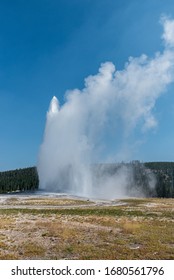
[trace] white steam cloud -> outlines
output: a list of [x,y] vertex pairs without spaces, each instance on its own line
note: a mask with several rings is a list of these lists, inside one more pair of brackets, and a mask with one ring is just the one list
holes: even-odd
[[163,17],[162,22],[164,29],[162,37],[164,44],[164,49],[162,53],[156,53],[154,57],[150,58],[143,54],[137,58],[130,57],[122,71],[117,71],[113,63],[109,62],[101,64],[98,74],[85,78],[85,87],[81,90],[77,89],[66,92],[66,101],[61,107],[56,97],[52,99],[48,113],[43,143],[40,150],[38,168],[40,183],[40,188],[50,191],[57,191],[86,196],[90,197],[94,196],[112,198],[125,195],[126,186],[128,177],[128,170],[120,170],[115,176],[98,180],[91,170],[91,164],[115,158],[117,161],[117,156],[123,148],[119,143],[125,143],[129,136],[133,131],[137,130],[141,132],[145,132],[153,128],[158,124],[153,114],[153,109],[157,100],[167,87],[174,79],[174,21]]

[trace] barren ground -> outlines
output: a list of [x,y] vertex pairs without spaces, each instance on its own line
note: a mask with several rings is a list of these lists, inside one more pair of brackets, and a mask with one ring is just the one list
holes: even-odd
[[92,201],[63,196],[54,196],[0,195],[0,259],[87,259],[174,259],[174,199],[130,199],[107,201]]

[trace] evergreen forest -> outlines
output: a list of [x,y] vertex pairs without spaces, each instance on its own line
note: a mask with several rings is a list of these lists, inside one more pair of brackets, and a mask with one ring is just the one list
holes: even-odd
[[33,191],[37,189],[38,189],[39,182],[38,178],[37,169],[34,167],[28,167],[30,168],[26,168],[13,170],[8,171],[0,172],[0,193],[23,192],[26,191]]
[[[174,162],[150,162],[142,163],[138,161],[133,161],[129,163],[109,164],[98,165],[96,169],[94,166],[95,171],[99,176],[104,173],[108,173],[112,175],[118,172],[118,169],[124,166],[130,171],[131,175],[127,189],[129,195],[133,196],[138,193],[141,195],[142,194],[147,197],[160,197],[165,198],[174,197]],[[0,193],[8,193],[19,192],[34,191],[38,189],[39,185],[39,180],[36,166],[27,168],[13,170],[0,172]],[[151,184],[152,180],[155,187],[151,188]]]

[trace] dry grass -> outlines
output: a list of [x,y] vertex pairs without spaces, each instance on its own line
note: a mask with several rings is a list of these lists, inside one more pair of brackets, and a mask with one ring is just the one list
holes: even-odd
[[142,226],[143,225],[139,222],[141,221],[133,221],[129,220],[125,221],[123,220],[121,223],[122,233],[127,234],[137,234],[140,229]]
[[[7,209],[0,209],[0,259],[174,259],[174,212],[173,199],[138,199],[124,200],[124,205],[113,206],[112,203],[103,206],[92,204],[87,206],[85,201],[81,201],[75,205],[82,205],[74,208],[75,204],[71,205],[72,201],[67,199],[62,209],[62,198],[59,203],[56,201],[58,208],[41,209],[39,204],[37,209],[33,201],[38,203],[38,199],[30,199],[30,208],[24,209],[13,209],[11,203],[9,208],[9,200],[6,206]],[[55,206],[55,200],[53,197],[53,204],[51,204],[51,198],[48,198],[48,204],[45,202],[46,198],[40,201],[40,202]]]
[[75,199],[57,198],[51,198],[47,197],[45,198],[41,197],[35,198],[37,197],[33,197],[31,198],[25,197],[22,199],[15,197],[9,197],[11,198],[7,198],[4,202],[5,205],[22,206],[24,205],[29,206],[57,206],[82,205],[88,205],[93,203],[92,201],[86,200]]

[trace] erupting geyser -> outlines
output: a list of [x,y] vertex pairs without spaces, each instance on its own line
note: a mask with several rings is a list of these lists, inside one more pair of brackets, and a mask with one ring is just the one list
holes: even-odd
[[75,89],[66,93],[66,101],[61,107],[56,97],[52,99],[48,113],[43,143],[40,150],[38,168],[40,184],[40,188],[49,191],[61,192],[91,197],[95,197],[114,198],[126,195],[126,188],[131,176],[130,169],[125,166],[122,169],[120,166],[115,174],[105,172],[101,172],[103,167],[96,168],[96,163],[117,161],[131,159],[131,140],[135,141],[135,137],[139,137],[148,130],[153,128],[157,125],[157,121],[153,115],[153,111],[156,101],[165,90],[167,85],[171,83],[174,79],[174,21],[163,17],[162,21],[164,29],[162,37],[164,41],[164,51],[161,53],[157,52],[153,58],[149,58],[145,55],[135,58],[130,58],[122,71],[116,71],[114,64],[110,62],[102,63],[98,73],[85,79],[85,86],[83,90]]

